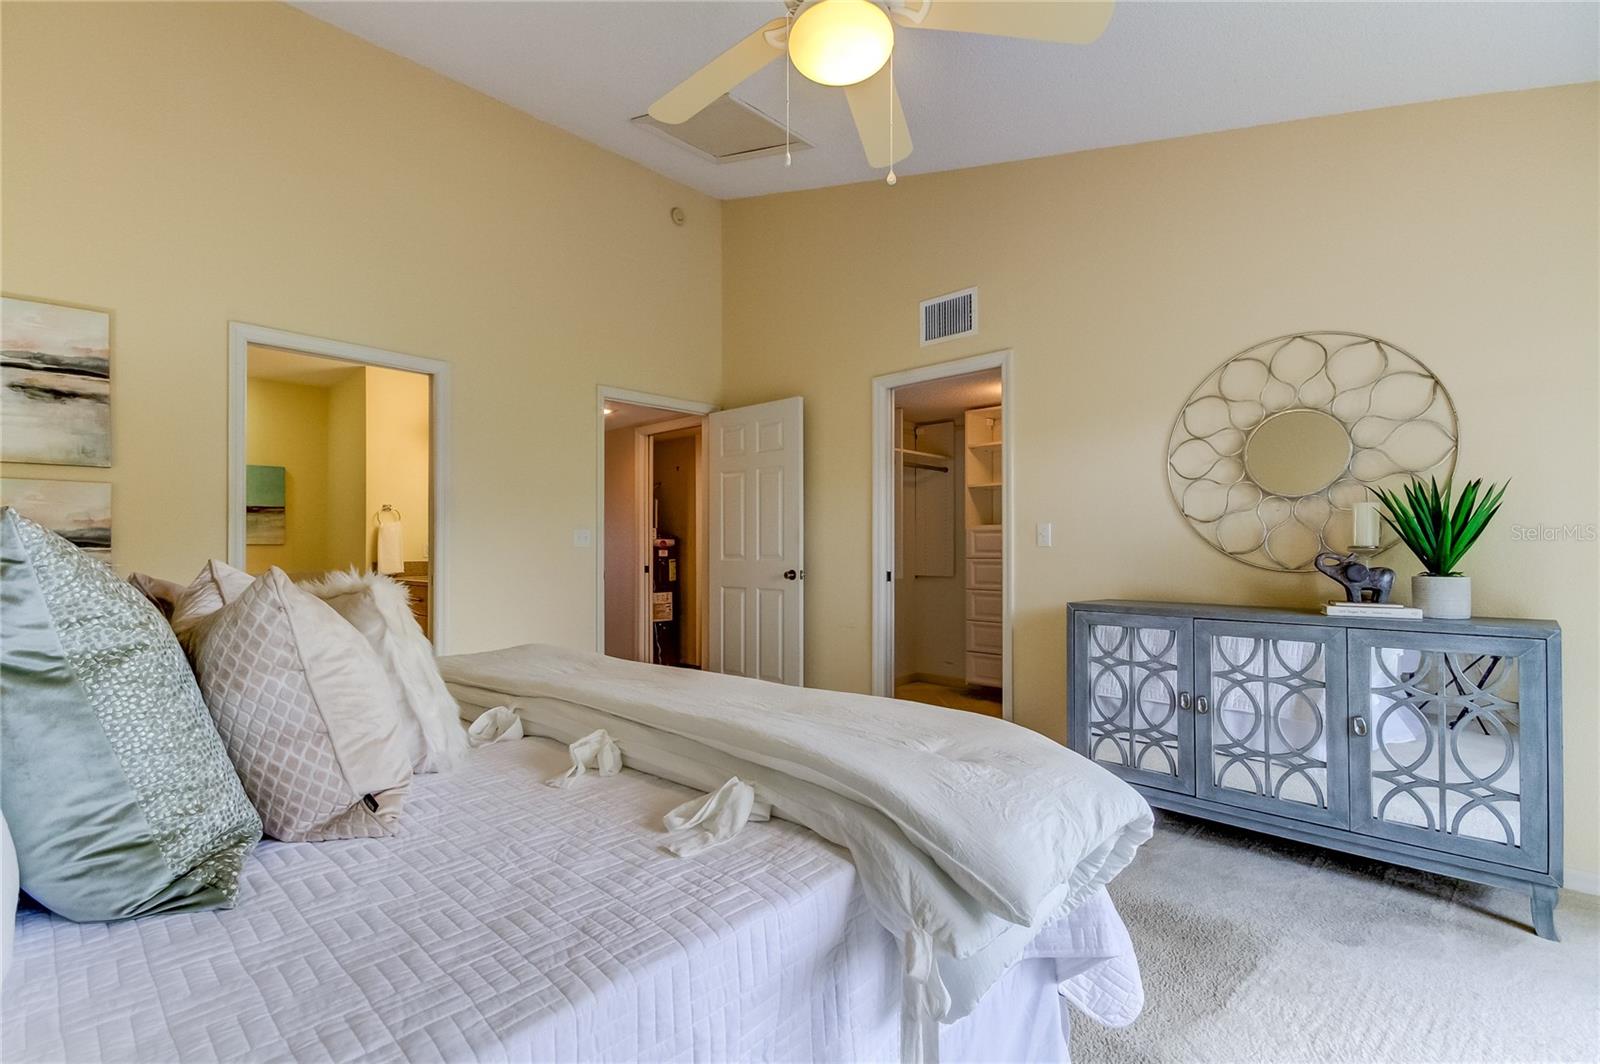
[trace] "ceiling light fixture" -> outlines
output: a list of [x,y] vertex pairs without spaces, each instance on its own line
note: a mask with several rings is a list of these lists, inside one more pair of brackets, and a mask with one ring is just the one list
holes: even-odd
[[796,69],[810,80],[828,86],[849,86],[863,81],[877,73],[888,60],[894,45],[893,25],[884,10],[868,0],[820,0],[804,9],[794,21],[788,40],[788,51]]

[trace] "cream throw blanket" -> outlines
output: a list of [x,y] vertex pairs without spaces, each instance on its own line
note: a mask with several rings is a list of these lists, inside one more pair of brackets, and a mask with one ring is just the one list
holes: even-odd
[[886,698],[792,687],[726,675],[664,668],[547,646],[531,645],[440,659],[441,674],[462,705],[482,708],[511,705],[529,733],[573,744],[602,728],[620,748],[627,766],[710,793],[737,776],[777,816],[803,825],[850,851],[876,918],[902,941],[907,965],[902,1044],[908,1059],[935,1060],[937,1040],[932,1021],[951,1022],[966,1015],[1051,917],[1074,908],[1123,869],[1152,831],[1152,812],[1139,794],[1101,768],[1037,733],[993,718]]

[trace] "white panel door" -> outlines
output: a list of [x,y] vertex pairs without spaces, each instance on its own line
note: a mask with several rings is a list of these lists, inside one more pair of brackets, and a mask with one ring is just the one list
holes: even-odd
[[710,510],[709,563],[710,622],[709,669],[794,685],[802,684],[803,612],[803,417],[802,398],[793,398],[713,413],[708,417]]

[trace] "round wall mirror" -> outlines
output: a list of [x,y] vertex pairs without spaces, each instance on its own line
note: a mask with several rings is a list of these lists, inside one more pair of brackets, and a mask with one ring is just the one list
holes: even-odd
[[1250,477],[1265,491],[1288,498],[1299,498],[1321,491],[1334,483],[1349,465],[1353,444],[1349,433],[1337,419],[1324,411],[1303,408],[1284,411],[1266,418],[1251,433],[1245,446],[1244,465]]
[[[1216,550],[1247,564],[1276,571],[1309,572],[1319,552],[1351,552],[1354,503],[1371,500],[1374,486],[1397,490],[1414,477],[1446,479],[1454,469],[1458,427],[1453,405],[1440,380],[1417,359],[1389,342],[1366,335],[1331,331],[1290,334],[1254,345],[1218,365],[1191,393],[1175,419],[1167,451],[1167,474],[1172,497],[1191,528]],[[1397,541],[1391,530],[1383,530],[1379,552]]]

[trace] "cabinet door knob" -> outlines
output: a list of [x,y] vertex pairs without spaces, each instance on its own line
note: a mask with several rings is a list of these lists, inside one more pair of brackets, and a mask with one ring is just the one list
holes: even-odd
[[1196,713],[1202,715],[1209,713],[1209,705],[1207,696],[1201,694],[1195,696],[1194,703]]
[[1190,693],[1186,691],[1180,691],[1177,696],[1177,704],[1180,709],[1184,711],[1190,711],[1192,704],[1192,699]]
[[1353,733],[1359,737],[1365,737],[1368,733],[1368,726],[1367,722],[1363,716],[1357,715],[1352,718],[1351,723]]

